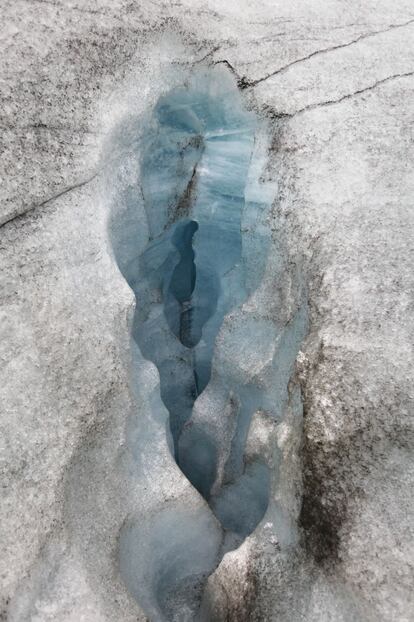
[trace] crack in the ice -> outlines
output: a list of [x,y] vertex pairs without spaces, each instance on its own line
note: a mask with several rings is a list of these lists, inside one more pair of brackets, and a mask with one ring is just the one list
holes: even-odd
[[344,95],[337,99],[329,100],[308,105],[291,113],[282,112],[274,114],[275,118],[292,118],[302,113],[322,107],[333,105],[352,98],[356,96],[375,89],[385,83],[387,83],[393,80],[407,77],[414,76],[414,71],[403,73],[395,74],[379,80],[374,83],[374,84]]
[[83,181],[64,189],[55,195],[46,199],[40,203],[30,206],[23,211],[18,213],[4,221],[0,223],[0,228],[1,228],[25,216],[30,212],[42,207],[49,203],[74,190],[82,187],[88,184],[94,180],[98,175],[100,171],[98,171],[87,179]]
[[319,108],[326,107],[337,104],[369,91],[373,90],[385,83],[387,83],[395,79],[397,79],[414,76],[414,71],[392,75],[377,81],[374,84],[344,95],[336,99],[328,100],[307,105],[292,112],[276,111],[269,106],[264,107],[268,116],[273,119],[280,119],[280,120],[293,118],[303,113],[314,110]]
[[356,38],[346,43],[336,45],[317,50],[303,57],[299,58],[264,76],[255,80],[250,80],[243,76],[239,82],[241,88],[251,88],[268,79],[278,74],[282,74],[294,66],[317,56],[341,49],[346,48],[358,43],[363,40],[400,28],[408,26],[414,23],[414,18],[413,18],[403,23],[390,25],[386,28],[371,32],[362,34]]
[[215,61],[213,64],[215,65],[222,64],[226,65],[235,77],[237,79],[237,83],[240,89],[244,88],[243,83],[243,79],[232,64],[226,59],[222,59]]
[[197,60],[193,63],[194,65],[197,64],[204,62],[205,60],[211,56],[220,49],[221,45],[217,45],[214,47],[207,53],[201,58]]

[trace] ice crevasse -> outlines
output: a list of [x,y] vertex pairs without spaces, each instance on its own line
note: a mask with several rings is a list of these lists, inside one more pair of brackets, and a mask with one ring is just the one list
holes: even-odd
[[[201,70],[158,100],[136,145],[140,182],[127,188],[117,199],[125,208],[113,223],[112,241],[119,268],[136,296],[136,309],[131,328],[135,358],[131,378],[138,392],[145,379],[140,370],[143,360],[152,361],[160,374],[148,402],[154,420],[162,421],[162,411],[168,410],[166,433],[171,456],[192,486],[188,503],[174,498],[149,516],[139,519],[134,516],[125,524],[119,541],[119,569],[128,588],[152,620],[199,620],[204,583],[226,552],[236,548],[251,534],[272,506],[272,491],[277,479],[278,447],[262,450],[259,441],[252,450],[252,421],[278,423],[283,419],[288,397],[288,387],[298,349],[306,331],[307,322],[302,285],[298,276],[289,314],[284,308],[277,314],[277,304],[286,306],[279,291],[280,300],[273,300],[266,283],[284,279],[283,243],[279,244],[271,216],[277,184],[266,174],[268,142],[266,123],[245,106],[231,73],[223,66]],[[130,422],[129,445],[135,460],[131,467],[131,478],[147,480],[149,465],[143,465],[142,450],[150,432],[137,417]]]

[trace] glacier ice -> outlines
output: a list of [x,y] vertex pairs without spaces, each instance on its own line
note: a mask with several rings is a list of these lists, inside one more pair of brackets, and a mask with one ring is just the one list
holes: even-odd
[[[118,220],[112,238],[118,265],[138,300],[131,329],[137,361],[143,357],[155,364],[159,374],[161,400],[169,412],[168,440],[172,456],[186,477],[206,502],[186,509],[172,502],[147,521],[131,519],[121,533],[119,555],[121,573],[131,592],[155,619],[194,619],[203,583],[219,563],[222,556],[251,534],[264,516],[269,505],[272,475],[265,456],[245,454],[252,418],[257,412],[277,422],[282,418],[295,358],[306,329],[306,306],[300,305],[289,323],[270,315],[252,302],[265,273],[269,248],[274,242],[269,216],[276,187],[263,179],[266,163],[266,124],[246,108],[230,73],[222,66],[196,73],[182,86],[174,88],[159,99],[139,139],[140,183],[122,196],[128,214],[140,204],[146,216],[138,231],[130,227],[128,218]],[[129,442],[137,455],[137,436],[149,434],[132,424]]]

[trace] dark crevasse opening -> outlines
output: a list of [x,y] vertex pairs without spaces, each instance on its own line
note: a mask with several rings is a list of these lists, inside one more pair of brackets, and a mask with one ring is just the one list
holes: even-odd
[[[266,161],[255,156],[255,139],[261,126],[255,115],[245,109],[236,86],[224,71],[211,71],[162,97],[156,105],[140,145],[141,188],[150,239],[137,261],[133,238],[126,234],[127,246],[115,248],[121,270],[135,293],[137,303],[131,335],[143,356],[155,364],[159,372],[161,397],[169,413],[170,447],[178,466],[194,487],[204,498],[221,526],[221,544],[218,551],[208,522],[203,515],[197,528],[191,523],[181,532],[188,519],[180,515],[170,520],[179,526],[172,542],[165,536],[169,528],[159,519],[161,527],[153,526],[154,540],[152,565],[155,569],[152,589],[164,619],[195,619],[200,597],[200,587],[226,551],[236,547],[254,530],[265,514],[269,502],[270,474],[267,462],[259,456],[246,459],[245,448],[253,415],[261,411],[277,418],[282,411],[289,380],[306,322],[300,309],[288,327],[275,328],[267,317],[243,323],[239,314],[233,340],[227,348],[232,356],[243,360],[243,340],[257,341],[257,349],[265,351],[272,340],[281,344],[267,366],[278,379],[273,383],[247,370],[243,376],[238,368],[219,360],[213,365],[217,339],[225,319],[241,308],[260,284],[265,269],[271,234],[269,220],[272,195],[259,178]],[[120,542],[120,569],[131,591],[143,600],[147,599],[144,588],[136,585],[142,572],[131,559],[134,550],[143,547],[138,527],[125,531]],[[217,398],[218,408],[197,406],[212,380],[212,367],[214,372],[213,402]],[[186,618],[179,610],[184,607],[191,611]],[[127,201],[133,207],[133,196]]]
[[168,289],[165,293],[165,303],[164,308],[167,321],[172,331],[184,346],[191,348],[195,346],[200,339],[202,326],[194,325],[193,312],[194,302],[192,298],[196,280],[196,266],[194,261],[195,255],[193,248],[193,237],[198,228],[198,224],[194,221],[185,222],[176,231],[173,240],[174,245],[180,253],[180,259],[172,274]]

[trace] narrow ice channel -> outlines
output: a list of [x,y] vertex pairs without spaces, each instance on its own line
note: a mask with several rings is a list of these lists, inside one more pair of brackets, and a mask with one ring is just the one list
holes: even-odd
[[[155,364],[159,372],[161,398],[169,413],[169,442],[172,455],[182,472],[210,507],[211,518],[202,510],[188,518],[184,508],[176,509],[173,518],[156,517],[151,528],[152,550],[136,526],[126,528],[120,539],[120,569],[127,586],[141,603],[146,602],[153,620],[196,620],[203,583],[227,551],[239,546],[263,518],[269,503],[270,473],[265,459],[245,460],[245,449],[252,417],[257,411],[280,417],[298,347],[306,323],[300,310],[286,333],[280,334],[269,319],[241,322],[239,311],[259,285],[265,269],[271,236],[269,221],[273,190],[259,179],[266,159],[257,155],[257,140],[263,128],[255,115],[244,107],[239,91],[227,71],[215,69],[196,76],[185,86],[174,89],[158,101],[140,145],[141,188],[150,240],[137,260],[133,239],[121,251],[120,268],[138,300],[131,334],[142,356]],[[258,352],[271,351],[272,341],[281,340],[280,352],[270,364],[276,379],[270,384],[250,370],[244,376],[219,357],[214,365],[217,345],[225,321],[227,333],[235,332],[228,348],[242,360],[244,343],[256,341]],[[147,587],[134,556],[151,557],[152,587]],[[213,373],[215,390],[207,396]],[[232,329],[232,312],[237,319]],[[219,408],[210,408],[215,399]]]

